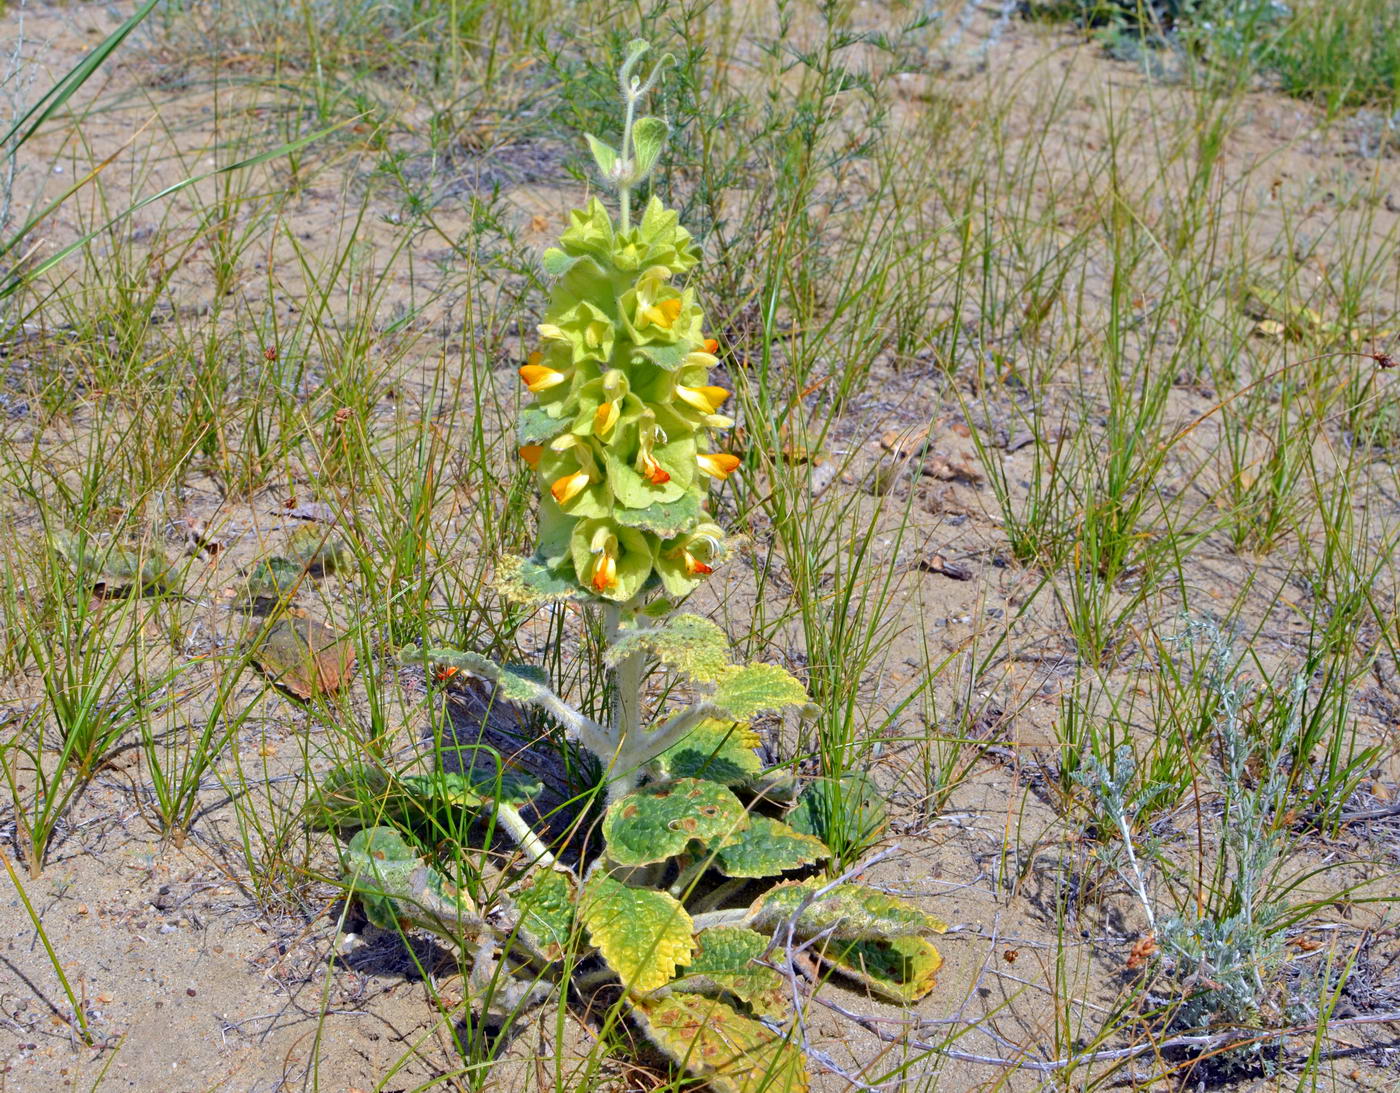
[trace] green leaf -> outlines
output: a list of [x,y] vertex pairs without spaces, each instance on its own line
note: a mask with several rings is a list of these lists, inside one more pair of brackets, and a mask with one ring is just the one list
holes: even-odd
[[753,663],[741,668],[734,668],[721,679],[715,692],[708,701],[723,710],[725,716],[741,721],[748,721],[760,713],[792,706],[804,705],[809,702],[808,695],[798,680],[780,666],[762,663]]
[[573,928],[577,897],[577,887],[572,875],[557,869],[541,869],[536,870],[512,895],[520,914],[519,928],[531,945],[549,961],[560,961],[566,952]]
[[669,126],[664,120],[654,117],[643,117],[635,121],[632,132],[632,141],[634,152],[633,181],[638,182],[643,180],[652,172],[663,149],[669,132]]
[[788,870],[796,869],[830,857],[830,852],[820,839],[796,831],[784,823],[766,816],[756,814],[751,817],[750,825],[717,850],[717,865],[729,877],[758,878],[774,876]]
[[667,893],[655,890],[631,888],[598,869],[585,882],[580,904],[580,915],[592,942],[629,992],[653,991],[673,978],[676,967],[690,961],[694,947],[692,922],[682,905]]
[[785,819],[795,830],[816,836],[843,856],[857,855],[874,843],[888,826],[888,814],[884,800],[867,774],[851,771],[838,780],[827,778],[817,778],[802,793]]
[[838,939],[856,940],[905,936],[924,936],[945,931],[947,924],[902,900],[875,889],[853,884],[840,884],[820,896],[816,896],[828,883],[818,878],[779,885],[763,895],[750,907],[749,924],[755,929],[769,931],[784,927],[793,919],[795,936],[805,939],[825,932]]
[[518,664],[499,665],[489,659],[468,651],[440,648],[432,648],[421,654],[425,660],[466,671],[471,674],[493,682],[501,698],[524,704],[537,703],[551,696],[547,674],[537,666]]
[[306,579],[305,568],[299,564],[279,556],[260,560],[247,571],[245,593],[247,599],[281,599],[291,595]]
[[590,134],[585,134],[585,138],[593,155],[595,161],[604,179],[610,183],[616,183],[618,179],[617,167],[618,153],[614,148]]
[[308,805],[308,821],[312,826],[348,832],[381,825],[400,816],[402,803],[393,789],[388,775],[377,767],[360,764],[348,764],[333,768],[323,777]]
[[754,750],[760,742],[757,734],[747,726],[739,723],[707,720],[697,725],[688,735],[658,757],[660,769],[670,778],[702,778],[732,786],[747,784],[763,770],[763,764]]
[[637,999],[633,1006],[649,1038],[676,1063],[720,1093],[805,1093],[809,1085],[802,1055],[786,1037],[761,1022],[741,1014],[723,1002],[694,994],[675,992],[658,999]]
[[605,660],[610,665],[615,665],[627,657],[639,652],[652,654],[667,668],[700,682],[713,682],[733,668],[729,661],[727,636],[718,625],[698,615],[681,613],[660,626],[635,629],[626,633],[605,652]]
[[410,925],[425,925],[435,929],[455,932],[464,921],[474,917],[468,901],[441,873],[426,865],[398,831],[387,827],[374,827],[357,832],[343,851],[341,857],[345,883],[356,891],[371,923],[385,930],[401,930]]
[[54,549],[69,565],[80,580],[113,588],[172,588],[178,584],[173,578],[171,563],[157,546],[142,550],[123,548],[111,542],[67,532],[55,532],[50,535],[50,542]]
[[724,839],[747,826],[749,817],[743,805],[729,789],[717,782],[687,778],[645,787],[614,802],[608,809],[603,822],[603,833],[609,858],[621,866],[639,866],[663,861],[684,852],[692,840],[705,844]]
[[286,552],[291,561],[309,569],[315,568],[329,575],[348,563],[352,557],[348,546],[343,538],[326,525],[304,524],[292,531],[286,545]]
[[543,253],[541,264],[545,273],[550,276],[558,277],[568,272],[583,256],[579,255],[571,255],[558,248],[549,248]]
[[845,975],[863,984],[879,997],[905,1005],[912,1004],[930,993],[936,984],[936,978],[943,961],[941,955],[931,941],[921,937],[907,936],[853,941],[831,940],[820,954],[823,959]]
[[695,936],[696,948],[692,961],[669,986],[673,990],[713,996],[720,994],[730,995],[745,1003],[758,1015],[781,1019],[791,1011],[792,999],[785,980],[775,969],[755,962],[769,948],[769,940],[756,932],[742,927],[720,926],[701,931]]
[[635,346],[636,351],[645,357],[652,363],[667,371],[675,371],[692,351],[693,347],[687,342],[679,341],[671,344],[653,343]]
[[567,429],[567,421],[553,417],[537,406],[528,406],[522,409],[517,420],[517,440],[520,445],[540,444],[555,437]]
[[504,599],[521,606],[533,607],[552,602],[588,599],[586,593],[579,587],[571,561],[547,565],[536,559],[516,556],[508,556],[497,563],[493,583],[496,590]]
[[401,785],[425,808],[444,805],[470,809],[479,808],[491,800],[518,807],[534,799],[542,790],[542,782],[526,773],[502,764],[499,756],[486,746],[457,749],[458,754],[472,753],[465,771],[438,771],[425,775],[405,775],[400,780]]
[[687,492],[674,501],[653,503],[643,508],[631,509],[619,506],[614,515],[620,525],[654,533],[663,537],[669,537],[691,530],[699,519],[700,513],[699,500],[693,492]]

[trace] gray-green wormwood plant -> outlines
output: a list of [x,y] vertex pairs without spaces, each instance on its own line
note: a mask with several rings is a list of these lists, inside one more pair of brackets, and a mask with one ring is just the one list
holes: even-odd
[[[809,706],[804,686],[780,666],[731,663],[725,633],[710,620],[674,609],[726,556],[725,533],[706,513],[707,482],[733,474],[741,460],[715,445],[714,434],[734,424],[718,411],[730,393],[707,382],[717,359],[694,290],[679,283],[701,257],[692,236],[654,195],[633,223],[631,192],[653,170],[667,138],[667,123],[635,112],[669,58],[663,58],[646,80],[632,74],[647,46],[633,42],[619,73],[626,113],[620,149],[587,137],[602,178],[620,195],[618,222],[595,197],[542,259],[554,285],[535,351],[519,373],[535,400],[519,418],[520,453],[542,486],[538,542],[535,554],[497,567],[498,588],[525,606],[569,600],[601,615],[615,694],[610,719],[598,723],[554,693],[542,671],[449,649],[414,650],[419,660],[489,680],[499,698],[540,708],[600,762],[607,783],[601,847],[571,865],[521,813],[542,785],[495,757],[486,770],[393,775],[363,767],[337,770],[321,788],[326,820],[350,838],[342,853],[344,877],[378,927],[430,929],[470,954],[474,986],[491,985],[494,1006],[516,1011],[566,986],[613,984],[633,1021],[676,1064],[723,1092],[806,1089],[806,1062],[792,1035],[796,997],[780,958],[794,944],[879,997],[907,1004],[930,992],[942,959],[930,939],[944,924],[906,902],[837,873],[830,847],[867,846],[884,825],[884,807],[865,778],[815,782],[796,795],[788,779],[764,771],[751,721],[760,714]],[[467,831],[471,824],[431,819],[462,810],[512,838],[522,853],[484,907],[451,881],[441,850],[442,831]],[[644,681],[657,665],[699,698],[646,719]]]

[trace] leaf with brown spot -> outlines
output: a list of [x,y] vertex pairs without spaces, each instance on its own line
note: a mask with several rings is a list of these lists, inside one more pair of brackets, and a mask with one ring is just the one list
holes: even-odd
[[305,699],[339,690],[347,683],[353,671],[355,652],[353,644],[324,625],[312,619],[284,616],[272,624],[256,640],[252,656],[259,668],[275,682],[299,698]]

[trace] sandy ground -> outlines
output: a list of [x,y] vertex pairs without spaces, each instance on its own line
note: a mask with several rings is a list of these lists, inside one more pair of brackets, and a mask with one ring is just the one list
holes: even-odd
[[[199,820],[181,846],[156,837],[139,783],[136,750],[119,754],[79,799],[43,874],[23,881],[75,989],[88,1001],[97,1047],[83,1046],[59,1014],[68,1007],[40,939],[12,888],[0,888],[0,1090],[132,1089],[158,1093],[238,1091],[456,1088],[463,1064],[451,1041],[455,1014],[440,1012],[398,940],[375,932],[326,885],[302,878],[280,903],[267,897],[277,878],[247,876],[228,799],[213,771]],[[1010,1046],[1092,1039],[1095,1029],[1057,1030],[1055,1000],[1073,996],[1091,1013],[1111,1005],[1133,976],[1125,962],[1145,923],[1121,886],[1088,868],[1089,853],[1052,808],[1053,730],[1073,661],[1056,615],[1041,602],[1021,617],[971,720],[980,753],[936,815],[923,815],[914,721],[893,732],[875,773],[895,801],[897,854],[881,863],[877,878],[949,920],[941,987],[916,1011],[928,1039],[942,1036],[950,1019],[985,1022],[955,1045],[971,1055],[1006,1056]],[[913,530],[898,549],[906,568],[939,553],[972,579],[918,571],[904,585],[886,679],[872,681],[872,695],[897,689],[924,668],[924,655],[964,657],[1023,603],[1039,576],[1013,564],[969,435],[973,427],[1008,448],[1016,444],[1014,421],[969,421],[934,385],[889,360],[875,376],[883,398],[853,408],[837,424],[831,449],[856,455],[831,490],[861,491],[887,454],[880,436],[931,422],[933,451],[973,473],[898,482],[913,492]],[[227,503],[215,483],[195,479],[184,494],[181,515],[220,527],[229,546],[215,557],[193,552],[188,577],[207,644],[235,641],[249,622],[226,593],[239,569],[275,546],[300,522],[283,513],[280,492]],[[1307,190],[1327,171],[1384,170],[1400,185],[1397,160],[1359,165],[1340,135],[1299,140],[1317,124],[1308,107],[1262,92],[1249,100],[1250,119],[1224,153],[1226,187],[1254,190],[1262,160],[1284,189]],[[261,765],[270,796],[317,751],[318,725],[297,702],[250,677],[236,699],[257,706],[234,743],[241,763]],[[1045,72],[1074,65],[1086,100],[1056,145],[1068,161],[1075,143],[1102,139],[1092,89],[1143,83],[1138,73],[1036,28],[1015,23],[990,54],[993,66],[1011,69],[1055,49]],[[491,1087],[528,1090],[543,1081],[536,1058],[586,1056],[597,1032],[583,1023],[567,1028],[562,1045],[546,1022],[523,1029],[494,1065]],[[852,1088],[844,1077],[897,1050],[832,1010],[812,1006],[812,1038],[832,1064],[815,1078],[819,1089]],[[532,180],[520,163],[506,163],[507,197],[526,241],[544,243],[578,193]],[[1393,870],[1400,856],[1400,824],[1380,822],[1345,829],[1335,843],[1312,839],[1298,865],[1367,858]],[[1339,904],[1336,936],[1308,959],[1343,955],[1369,925],[1378,946],[1356,955],[1394,981],[1388,910],[1383,904]],[[30,34],[48,42],[54,68],[92,42],[103,20],[96,10],[38,7],[28,13]],[[1355,1057],[1334,1067],[1335,1088],[1394,1089],[1400,1060],[1381,1036],[1357,1029]],[[305,191],[293,220],[312,246],[331,245],[345,217],[344,194],[319,184]],[[1045,1076],[954,1060],[943,1063],[937,1088],[1042,1088]],[[1196,557],[1201,584],[1229,590],[1251,573],[1267,587],[1276,563],[1205,548]],[[1392,743],[1400,688],[1384,670],[1356,704],[1370,738]],[[1261,656],[1286,659],[1295,649],[1301,623],[1275,602],[1254,617]],[[701,608],[740,619],[751,592],[750,566],[732,566]],[[1214,404],[1214,392],[1185,386],[1174,393],[1167,417],[1185,424]],[[95,122],[89,138],[99,150],[127,138],[135,114],[115,110]],[[160,99],[183,133],[197,133],[198,96],[170,92]],[[112,97],[146,79],[139,59],[119,59],[106,76]],[[23,710],[37,692],[24,680],[0,683],[0,709]],[[1076,902],[1080,918],[1056,921],[1063,889],[1084,883],[1104,886]],[[646,1089],[655,1079],[616,1064],[604,1072],[613,1089]],[[309,602],[312,614],[334,618],[338,596],[330,578]],[[417,956],[430,974],[451,976],[451,960],[425,942]],[[1373,803],[1392,791],[1399,773],[1392,757],[1375,774]],[[332,870],[325,841],[298,851],[309,869]],[[838,990],[834,1001],[890,1018],[894,1011]],[[451,337],[452,313],[447,304],[420,319]],[[1193,838],[1191,817],[1177,817],[1164,838]],[[1274,1088],[1270,1078],[1244,1075],[1235,1088]],[[907,109],[920,109],[921,74],[913,73]],[[1156,1072],[1150,1055],[1119,1081]],[[417,244],[426,262],[443,255],[432,239]],[[358,680],[347,710],[368,708]],[[10,848],[15,827],[0,814],[0,834]],[[192,262],[185,289],[197,296],[200,277]],[[181,173],[174,162],[156,167],[154,179]],[[409,297],[406,271],[389,293]],[[1165,104],[1184,92],[1167,86],[1156,93]],[[401,743],[412,742],[414,723],[406,713]],[[1027,449],[1019,472],[1033,474]]]

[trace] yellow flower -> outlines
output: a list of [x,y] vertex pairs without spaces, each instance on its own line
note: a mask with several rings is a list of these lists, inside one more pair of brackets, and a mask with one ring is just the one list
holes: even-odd
[[688,404],[705,414],[714,414],[731,393],[717,386],[702,386],[694,387],[677,384],[675,390],[678,397]]
[[620,408],[617,401],[608,401],[599,405],[594,417],[594,434],[600,437],[605,437],[614,427],[620,415]]
[[644,309],[641,315],[645,320],[664,329],[670,329],[681,313],[682,307],[682,302],[679,296],[661,301]]
[[612,553],[605,551],[595,560],[592,577],[590,583],[596,592],[605,593],[614,587],[617,582],[617,569],[616,560]]
[[564,382],[568,378],[565,374],[542,364],[542,354],[537,351],[529,355],[527,364],[519,368],[518,373],[531,393],[538,393]]
[[532,468],[537,468],[544,451],[543,447],[537,444],[523,445],[518,450],[520,457]]
[[697,462],[700,469],[703,473],[720,480],[726,479],[740,465],[741,461],[739,457],[728,453],[702,453],[697,455]]
[[596,592],[605,593],[617,585],[617,556],[618,542],[616,536],[611,533],[605,525],[597,529],[590,544],[590,551],[594,557],[590,584]]
[[585,471],[581,470],[572,474],[561,476],[551,486],[551,492],[557,503],[564,505],[590,484],[590,475]]

